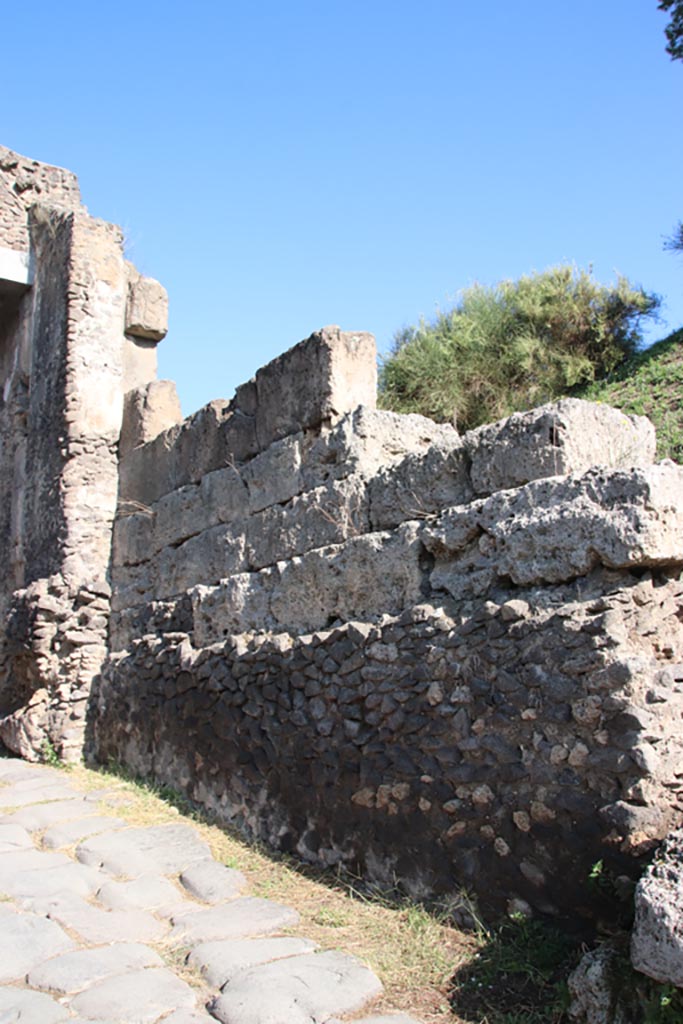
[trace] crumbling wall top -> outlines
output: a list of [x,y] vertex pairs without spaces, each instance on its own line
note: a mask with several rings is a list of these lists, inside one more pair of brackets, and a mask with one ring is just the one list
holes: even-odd
[[27,217],[28,209],[36,202],[46,202],[75,210],[82,204],[77,176],[69,171],[24,157],[0,145],[0,248],[26,252],[29,248]]

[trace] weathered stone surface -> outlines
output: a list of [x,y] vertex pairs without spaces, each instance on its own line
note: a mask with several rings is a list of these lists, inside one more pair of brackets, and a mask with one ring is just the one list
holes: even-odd
[[236,939],[272,933],[297,924],[300,917],[295,910],[270,901],[255,897],[241,897],[230,902],[207,909],[191,912],[172,918],[173,927],[169,938],[177,944],[190,945],[234,938]]
[[168,296],[165,288],[155,279],[142,276],[129,264],[128,292],[125,319],[125,333],[138,337],[150,339],[157,342],[164,338],[168,329]]
[[369,480],[379,471],[400,461],[409,454],[426,453],[432,445],[448,449],[457,447],[459,434],[452,426],[435,422],[416,414],[402,415],[364,405],[345,415],[332,428],[323,428],[317,437],[303,439],[301,473],[304,490],[311,490],[329,481],[357,475]]
[[0,823],[13,823],[21,826],[32,832],[44,829],[52,825],[78,818],[83,818],[97,813],[96,807],[82,798],[78,799],[59,800],[44,804],[34,805],[22,809],[0,819]]
[[214,1024],[215,1018],[207,1014],[200,1011],[186,1010],[180,1010],[163,1018],[164,1024]]
[[257,402],[255,420],[259,446],[263,449],[274,441],[338,417],[360,405],[374,406],[376,399],[376,352],[374,336],[364,333],[344,333],[337,326],[324,328],[306,340],[301,342],[257,372],[255,379]]
[[23,900],[24,906],[36,913],[45,915],[73,933],[77,933],[85,943],[94,944],[141,941],[155,942],[163,938],[167,930],[165,925],[150,914],[142,910],[128,909],[124,911],[105,910],[94,906],[79,896],[71,888],[61,889],[62,894],[43,898],[37,895]]
[[114,523],[112,557],[114,566],[118,567],[138,564],[150,558],[153,522],[151,508],[136,512],[130,510],[138,507],[136,503],[132,503],[128,509],[121,507],[119,515]]
[[0,983],[16,980],[22,980],[28,971],[45,960],[74,948],[74,943],[58,924],[43,917],[27,913],[20,914],[5,904],[0,904]]
[[0,988],[0,1019],[8,1024],[57,1024],[72,1019],[68,1010],[46,994],[13,987]]
[[0,807],[7,808],[18,808],[37,803],[44,803],[72,798],[78,798],[79,793],[58,777],[51,778],[47,781],[32,777],[0,789]]
[[165,548],[154,561],[152,569],[155,592],[156,596],[162,599],[181,594],[198,584],[211,585],[226,577],[244,571],[247,566],[244,532],[235,527],[221,524],[206,530],[176,547]]
[[603,945],[585,954],[577,967],[569,976],[568,983],[571,1000],[569,1011],[570,1019],[578,1024],[637,1024],[642,1019],[640,1007],[620,978],[620,967],[623,974],[623,967],[620,963],[621,954],[611,945]]
[[105,832],[117,830],[125,826],[127,821],[119,818],[95,814],[91,817],[84,818],[54,826],[46,831],[42,838],[43,845],[49,849],[59,849],[70,846],[92,836]]
[[373,618],[379,608],[395,612],[419,600],[423,586],[422,549],[416,525],[407,525],[394,533],[376,533],[351,538],[345,543],[315,550],[259,572],[232,576],[214,589],[197,588],[193,595],[194,640],[201,645],[213,643],[230,633],[268,628],[296,632],[323,628],[331,622]]
[[683,987],[683,936],[680,931],[683,918],[683,830],[679,829],[672,832],[658,850],[652,863],[638,883],[635,896],[635,918],[632,932],[631,949],[631,960],[636,969],[660,982]]
[[153,507],[153,528],[147,555],[157,552],[168,546],[176,546],[208,528],[217,524],[220,520],[213,515],[213,510],[204,502],[200,485],[190,484],[171,492],[160,499]]
[[209,847],[192,829],[184,825],[162,825],[129,829],[88,839],[77,848],[76,855],[81,862],[95,866],[101,866],[111,874],[135,876],[146,874],[153,870],[166,874],[177,874],[193,863],[210,857]]
[[463,444],[471,460],[471,481],[476,494],[488,494],[520,486],[536,479],[583,472],[594,466],[625,468],[651,466],[655,456],[655,435],[653,425],[644,417],[627,415],[609,406],[572,398],[568,398],[525,412],[517,413],[492,425],[483,426],[464,435]]
[[484,593],[497,577],[509,577],[515,584],[553,583],[588,574],[597,564],[613,568],[656,566],[678,562],[683,556],[683,469],[672,464],[631,471],[594,469],[581,476],[535,481],[515,491],[502,492],[482,501],[443,512],[435,525],[427,525],[421,534],[426,547],[438,559],[431,578],[433,586],[457,596]]
[[99,874],[90,867],[69,861],[63,866],[33,868],[29,870],[18,870],[11,874],[2,876],[1,887],[6,894],[18,900],[57,896],[66,891],[84,898],[91,896],[100,884]]
[[101,886],[96,893],[98,901],[104,906],[113,910],[142,909],[154,912],[170,907],[176,907],[183,901],[180,892],[167,878],[154,875],[143,875],[138,878],[127,881],[110,881]]
[[310,952],[317,948],[312,940],[290,937],[280,938],[248,939],[235,939],[202,943],[193,949],[188,959],[188,963],[201,972],[207,984],[215,988],[221,988],[243,970],[261,964]]
[[255,513],[267,508],[290,500],[304,490],[304,482],[301,470],[304,435],[298,432],[275,442],[245,465],[242,476],[248,492],[248,505],[250,513]]
[[47,779],[53,780],[59,777],[60,773],[55,770],[48,769],[44,766],[37,766],[17,758],[0,758],[0,776],[3,786],[0,790],[0,794],[5,792],[4,786],[14,782],[26,781],[40,779],[44,785]]
[[211,860],[205,860],[192,865],[181,873],[180,881],[185,889],[194,897],[207,903],[216,904],[229,900],[239,895],[248,885],[247,880],[242,872]]
[[125,984],[117,977],[111,977],[96,983],[73,998],[70,1005],[73,1011],[95,1021],[115,1019],[125,1021],[134,1021],[138,1024],[151,1024],[170,1011],[195,1008],[196,1000],[193,990],[169,970],[153,967],[126,973]]
[[174,461],[174,447],[180,431],[180,425],[175,425],[168,428],[147,443],[132,448],[123,455],[119,463],[119,502],[125,511],[138,507],[146,509],[177,486],[176,481]]
[[400,461],[378,473],[370,484],[371,521],[374,529],[383,530],[393,528],[408,520],[420,520],[452,505],[462,505],[473,497],[469,474],[469,458],[462,441],[454,431],[447,444],[444,440],[431,446],[424,452],[410,453]]
[[348,1013],[361,1008],[382,991],[381,983],[371,971],[349,956],[335,952],[326,952],[282,960],[248,969],[229,982],[211,1008],[211,1013],[224,1024],[261,1024],[272,1019],[287,1020],[288,1024],[312,1024],[333,1014]]
[[7,885],[11,884],[17,872],[43,872],[47,870],[69,866],[72,862],[66,855],[59,853],[45,852],[34,849],[14,849],[10,851],[0,854],[0,892]]
[[23,849],[33,849],[33,839],[26,830],[21,826],[13,824],[4,824],[0,823],[0,853],[14,852]]
[[54,957],[32,969],[28,975],[28,983],[32,988],[45,989],[62,995],[76,993],[98,981],[113,975],[119,975],[149,967],[163,967],[163,962],[160,956],[147,946],[139,943],[120,942],[113,945],[98,948],[82,949]]
[[250,570],[258,570],[329,545],[337,544],[369,532],[369,505],[365,483],[361,478],[351,477],[341,481],[334,481],[306,493],[283,505],[273,506],[251,516],[246,525],[247,544],[246,559]]
[[181,422],[182,413],[175,385],[172,381],[151,380],[142,386],[133,389],[124,396],[124,412],[119,447],[120,456],[124,456],[131,450],[151,441],[163,432]]

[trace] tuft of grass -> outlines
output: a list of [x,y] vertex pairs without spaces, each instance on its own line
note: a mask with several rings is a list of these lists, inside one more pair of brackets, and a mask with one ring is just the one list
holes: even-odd
[[629,360],[607,378],[574,390],[574,396],[612,405],[627,413],[648,416],[654,424],[657,434],[657,455],[659,459],[668,458],[683,464],[683,329],[679,329]]

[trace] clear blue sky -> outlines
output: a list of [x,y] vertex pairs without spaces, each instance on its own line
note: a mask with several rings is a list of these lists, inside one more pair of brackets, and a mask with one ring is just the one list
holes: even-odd
[[617,271],[665,297],[664,322],[650,333],[650,341],[683,323],[683,257],[661,251],[663,238],[683,216],[683,63],[669,60],[663,32],[667,19],[653,0],[491,0],[487,4],[466,0],[238,0],[81,2],[38,1],[4,5],[0,142],[28,156],[75,170],[91,213],[124,226],[130,256],[143,272],[161,279],[171,294],[171,331],[159,349],[161,376],[176,379],[186,415],[213,397],[227,397],[262,364],[327,322],[372,331],[385,352],[396,329],[444,307],[474,280],[489,284],[562,261],[593,265],[597,278],[609,282]]

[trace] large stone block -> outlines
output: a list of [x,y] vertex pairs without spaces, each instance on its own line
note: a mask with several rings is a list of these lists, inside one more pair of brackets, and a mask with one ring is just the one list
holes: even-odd
[[157,500],[176,488],[175,475],[174,446],[180,430],[179,425],[164,431],[151,441],[127,452],[121,459],[119,465],[119,506],[126,510],[143,508],[149,510]]
[[284,505],[274,505],[251,516],[246,524],[248,561],[251,569],[259,569],[327,545],[342,543],[348,539],[368,532],[370,528],[366,482],[356,476],[340,481],[334,481],[299,496]]
[[113,536],[112,561],[114,566],[135,565],[148,560],[152,552],[153,513],[147,511],[125,515],[121,515],[114,521]]
[[179,595],[199,584],[211,585],[233,574],[242,572],[246,568],[245,543],[242,531],[222,524],[206,530],[176,547],[165,548],[154,558],[155,596],[159,600]]
[[256,431],[259,445],[262,450],[274,441],[304,429],[315,428],[324,422],[338,417],[360,405],[374,406],[376,399],[376,351],[374,337],[366,333],[342,332],[338,326],[323,328],[282,355],[257,372],[255,379],[257,401],[256,408]]
[[299,633],[323,628],[337,621],[378,619],[383,613],[397,613],[421,600],[425,578],[423,564],[424,550],[415,524],[409,524],[392,533],[374,533],[352,539],[343,544],[318,549],[260,571],[233,576],[214,588],[198,587],[192,593],[195,645],[203,646],[222,640],[227,634],[272,629]]
[[155,553],[166,547],[175,547],[219,522],[212,514],[212,510],[203,501],[202,488],[198,485],[190,484],[164,495],[153,507],[153,528],[150,540],[150,553]]
[[466,506],[450,509],[422,530],[423,543],[436,559],[431,585],[456,597],[484,593],[497,577],[508,577],[516,584],[556,583],[589,573],[594,567],[623,568],[669,565],[683,562],[683,468],[671,464],[633,470],[593,469],[582,475],[536,481],[516,490],[501,492]]
[[653,862],[639,881],[635,896],[635,917],[631,939],[631,961],[637,970],[662,983],[683,987],[683,935],[680,930],[683,917],[683,830],[679,829],[670,834],[658,851]]
[[129,263],[128,292],[125,319],[125,333],[133,336],[152,340],[157,342],[164,338],[168,330],[168,296],[165,288],[155,279],[143,276]]
[[434,444],[425,452],[411,453],[390,467],[381,470],[370,482],[371,521],[374,529],[389,529],[409,520],[421,519],[448,507],[465,503],[473,497],[469,474],[469,459],[460,438],[453,438],[454,445]]
[[213,471],[202,477],[200,488],[201,500],[211,517],[217,523],[232,523],[247,516],[250,506],[250,496],[244,481],[239,471],[233,465],[226,468]]
[[298,433],[275,442],[245,465],[242,474],[249,493],[249,507],[251,512],[258,512],[271,506],[288,501],[300,493],[305,488],[301,471],[301,462],[303,434]]
[[119,445],[119,455],[123,456],[133,449],[152,440],[164,431],[183,421],[181,409],[175,385],[172,381],[153,381],[133,389],[125,395],[124,402],[123,420]]
[[183,423],[174,446],[173,454],[175,469],[176,486],[199,482],[205,473],[224,467],[231,462],[232,456],[226,444],[226,437],[221,427],[232,417],[230,403],[224,400],[216,400],[205,405]]
[[197,586],[191,591],[194,643],[196,647],[205,647],[222,640],[228,635],[274,628],[275,622],[270,610],[270,601],[273,589],[279,577],[278,569],[271,568],[256,572],[250,572],[233,575],[216,586]]
[[279,584],[274,587],[271,599],[271,612],[276,622],[283,629],[295,632],[323,628],[335,621],[372,620],[384,614],[396,613],[420,600],[424,579],[421,565],[423,550],[415,524],[409,524],[392,533],[377,533],[355,538],[335,547],[318,549],[284,564]]
[[301,471],[305,490],[314,489],[329,480],[340,479],[352,475],[359,475],[369,479],[382,469],[398,462],[411,453],[424,454],[434,444],[449,448],[457,447],[459,435],[452,426],[435,422],[425,417],[414,414],[404,415],[362,406],[342,417],[340,421],[331,427],[325,427],[317,435],[305,437],[302,443],[302,462]]
[[156,597],[156,580],[152,565],[148,562],[137,565],[131,565],[114,567],[111,572],[112,588],[111,608],[115,613],[124,609],[151,602]]
[[477,494],[490,494],[497,491],[520,486],[530,481],[546,477],[582,472],[593,466],[624,468],[650,465],[654,459],[656,445],[654,427],[645,417],[627,415],[610,406],[569,398],[525,412],[517,413],[492,425],[483,426],[464,435],[463,442],[470,456],[472,485]]

